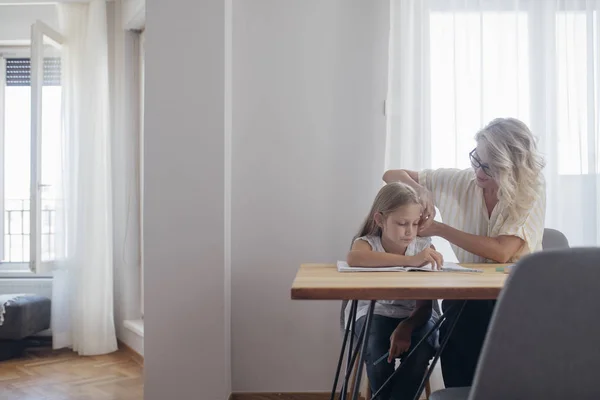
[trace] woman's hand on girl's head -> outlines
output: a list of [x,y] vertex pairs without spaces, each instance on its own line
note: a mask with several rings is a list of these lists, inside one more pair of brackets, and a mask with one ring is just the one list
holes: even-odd
[[437,221],[431,221],[431,223],[427,226],[419,226],[418,232],[418,236],[423,237],[439,236],[438,228],[441,226],[441,223]]
[[436,213],[434,204],[433,199],[433,194],[425,187],[421,186],[418,190],[418,193],[423,209],[422,215],[420,223],[420,229],[425,229],[429,227],[434,221]]
[[432,269],[437,270],[441,269],[443,265],[443,255],[430,247],[417,254],[409,257],[410,262],[410,266],[417,267],[422,267],[428,264],[432,264]]

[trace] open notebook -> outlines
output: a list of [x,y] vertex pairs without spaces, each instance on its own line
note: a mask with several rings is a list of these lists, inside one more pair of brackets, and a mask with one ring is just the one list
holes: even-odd
[[435,272],[483,272],[483,270],[478,269],[466,268],[451,262],[445,262],[441,270],[433,270],[430,264],[423,267],[404,267],[400,266],[382,267],[351,267],[344,261],[337,261],[337,268],[338,272],[407,272],[412,271]]

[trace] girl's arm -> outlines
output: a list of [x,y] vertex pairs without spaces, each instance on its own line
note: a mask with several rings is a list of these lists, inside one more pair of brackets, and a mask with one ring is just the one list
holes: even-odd
[[406,329],[410,329],[410,333],[415,329],[419,328],[425,324],[432,316],[432,300],[416,300],[416,307],[409,317],[401,321],[399,325]]
[[347,262],[350,267],[381,267],[403,265],[409,265],[410,257],[391,253],[380,252],[372,251],[370,244],[363,240],[356,240],[353,244],[351,249],[347,257]]
[[439,236],[469,252],[488,259],[501,263],[507,263],[517,254],[524,244],[524,240],[516,236],[512,236],[504,235],[496,237],[490,237],[475,235],[464,232],[442,223],[436,221],[424,232],[418,233],[423,236]]
[[390,338],[390,347],[388,355],[388,363],[392,363],[394,359],[404,353],[408,352],[411,347],[412,335],[413,330],[422,326],[431,318],[432,310],[432,300],[418,300],[416,306],[416,307],[409,317],[400,322],[393,332]]
[[347,257],[347,262],[350,267],[375,267],[398,266],[402,266],[421,267],[431,263],[434,269],[440,269],[443,264],[443,256],[438,252],[434,250],[432,246],[425,249],[416,255],[412,256],[407,256],[390,253],[372,251],[371,247],[365,240],[356,240],[353,244],[352,248]]

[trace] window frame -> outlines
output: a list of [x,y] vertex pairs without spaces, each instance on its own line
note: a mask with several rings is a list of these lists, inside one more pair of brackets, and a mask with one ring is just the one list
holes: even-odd
[[50,273],[54,266],[54,260],[43,262],[41,249],[42,235],[42,200],[41,191],[45,184],[41,182],[42,140],[42,120],[43,104],[42,100],[44,77],[44,37],[48,38],[49,43],[56,46],[62,46],[64,42],[62,35],[44,23],[38,20],[31,27],[31,50],[30,55],[31,87],[31,170],[30,219],[30,255],[29,268],[35,274],[40,273]]
[[[31,127],[30,160],[31,164],[30,197],[30,230],[29,234],[30,246],[30,260],[26,262],[2,262],[0,257],[0,278],[9,278],[30,277],[43,278],[52,276],[51,271],[54,265],[54,261],[44,262],[45,268],[41,272],[38,267],[41,262],[41,241],[42,237],[41,220],[41,201],[39,205],[39,210],[35,210],[35,199],[39,197],[40,186],[37,181],[40,175],[35,173],[41,164],[41,120],[42,113],[41,102],[41,91],[43,83],[43,37],[45,36],[60,44],[63,40],[61,35],[39,20],[31,26],[31,40],[19,42],[18,44],[0,42],[0,142],[1,150],[4,151],[5,118],[6,72],[6,60],[16,58],[29,58],[31,68],[30,86],[31,94]],[[0,209],[4,215],[0,218],[0,232],[2,236],[0,243],[2,250],[0,256],[4,254],[5,227],[4,218],[5,211],[4,186],[4,154],[0,154]],[[35,96],[35,85],[38,85],[39,97]],[[33,248],[35,243],[39,249]],[[40,126],[39,132],[37,126]]]
[[4,171],[5,163],[4,158],[5,140],[5,109],[6,83],[6,59],[1,52],[0,55],[0,147],[1,151],[0,156],[0,209],[2,212],[2,216],[0,219],[0,232],[2,235],[2,240],[0,240],[0,270],[2,270],[5,263],[2,263],[4,256],[5,228],[4,223],[4,216],[6,212],[5,207],[5,176]]
[[8,277],[12,278],[23,277],[29,277],[35,275],[31,270],[29,262],[1,262],[4,255],[5,227],[4,219],[5,211],[5,201],[4,156],[5,116],[6,76],[6,60],[16,58],[30,58],[30,52],[29,43],[24,43],[21,45],[4,45],[0,42],[0,149],[2,150],[0,154],[0,209],[2,216],[0,219],[0,231],[2,238],[0,241],[0,278]]

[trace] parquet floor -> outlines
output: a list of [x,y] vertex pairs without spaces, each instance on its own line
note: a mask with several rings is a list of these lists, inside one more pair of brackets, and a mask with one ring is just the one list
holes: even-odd
[[8,361],[0,362],[0,400],[143,400],[143,368],[131,357],[131,353],[121,350],[108,355],[88,357],[81,357],[68,350],[53,351],[48,348],[35,348],[28,350],[25,357]]

